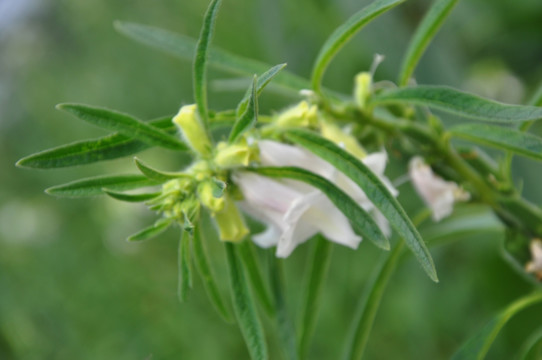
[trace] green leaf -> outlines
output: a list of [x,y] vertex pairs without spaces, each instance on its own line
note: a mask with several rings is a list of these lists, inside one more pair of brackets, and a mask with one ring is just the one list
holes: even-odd
[[188,231],[182,231],[181,239],[179,240],[178,251],[178,298],[180,302],[186,301],[189,292],[192,287],[192,274],[191,263],[190,244],[192,241],[192,234]]
[[341,25],[331,34],[322,47],[314,64],[311,77],[312,89],[318,93],[322,93],[322,87],[321,83],[325,71],[330,62],[342,47],[365,25],[378,16],[405,1],[406,0],[376,0],[349,18],[346,22]]
[[251,128],[256,124],[258,117],[258,102],[256,90],[257,82],[257,78],[255,75],[251,84],[250,91],[249,101],[245,111],[238,119],[235,123],[230,133],[229,138],[229,143],[233,143],[245,132]]
[[374,96],[371,100],[373,105],[398,104],[409,104],[427,106],[431,108],[443,111],[465,117],[484,121],[506,123],[513,123],[537,119],[542,117],[542,107],[537,107],[506,104],[487,99],[451,88],[440,86],[424,86],[409,87],[386,91],[380,94]]
[[[262,74],[257,77],[257,87],[256,94],[259,96],[263,90],[270,82],[287,64],[283,62],[283,64],[276,65]],[[238,116],[242,115],[246,110],[252,96],[252,88],[249,88],[245,95],[238,105],[236,112]]]
[[129,194],[121,192],[114,191],[103,187],[102,191],[106,194],[113,198],[121,201],[132,202],[140,202],[147,201],[153,199],[162,194],[161,192],[148,193],[134,194]]
[[403,61],[398,81],[399,86],[405,86],[411,76],[421,57],[431,41],[458,0],[436,0],[431,7],[418,27],[410,43]]
[[[127,36],[141,43],[166,52],[183,59],[191,60],[195,57],[196,41],[192,38],[165,30],[149,26],[126,22],[115,21],[114,25],[117,30]],[[258,74],[266,72],[272,65],[251,59],[241,57],[220,49],[211,47],[209,51],[208,65],[232,73],[240,75],[249,75]],[[302,89],[307,89],[311,87],[310,82],[303,78],[287,71],[283,71],[274,79],[274,84],[290,90],[296,92]]]
[[188,175],[183,173],[165,172],[157,170],[145,164],[140,160],[136,157],[134,160],[138,168],[142,173],[144,175],[148,178],[155,181],[163,183],[169,180],[176,179],[184,177],[188,177]]
[[481,124],[463,124],[450,129],[452,135],[466,139],[478,143],[509,151],[539,160],[542,160],[542,138],[538,137],[534,135],[513,129],[496,126]]
[[166,230],[173,222],[173,220],[169,218],[162,218],[157,220],[154,224],[128,237],[126,241],[133,242],[139,242],[143,241],[148,240],[157,236]]
[[193,247],[195,263],[207,293],[211,302],[216,310],[225,321],[230,322],[232,321],[232,317],[218,288],[208,257],[204,242],[201,233],[200,225],[194,229],[194,236]]
[[206,129],[208,128],[208,112],[207,89],[207,55],[213,33],[216,19],[221,2],[221,0],[212,0],[206,12],[200,36],[196,46],[194,61],[193,77],[194,85],[194,94],[199,115]]
[[101,176],[77,180],[64,184],[51,187],[45,190],[45,192],[51,195],[62,197],[70,197],[74,198],[79,197],[90,197],[104,194],[103,188],[105,188],[111,191],[119,191],[130,190],[145,187],[159,185],[160,183],[154,180],[151,180],[141,175],[107,175],[105,176]]
[[176,150],[187,150],[188,146],[175,136],[171,135],[164,131],[126,114],[103,108],[95,107],[79,104],[66,104],[58,104],[56,108],[68,112],[83,120],[93,124],[110,130],[117,131],[122,134],[144,142],[150,145],[154,145]]
[[400,241],[394,249],[389,254],[364,290],[362,299],[360,300],[358,309],[348,333],[343,359],[346,360],[353,360],[362,359],[363,354],[379,307],[385,290],[392,274],[393,274],[401,254],[404,247],[404,241]]
[[250,293],[248,285],[240,262],[234,244],[225,241],[225,247],[229,268],[230,281],[234,308],[238,322],[252,360],[264,360],[268,359],[267,348],[262,326],[257,314],[254,302]]
[[257,255],[251,242],[247,241],[244,241],[238,245],[237,250],[242,261],[253,289],[257,298],[267,314],[274,315],[274,310],[273,301],[266,283],[263,278],[257,259]]
[[542,328],[540,328],[532,334],[525,342],[521,347],[517,357],[515,358],[518,360],[539,360],[542,356]]
[[310,132],[299,130],[293,130],[286,134],[286,138],[304,147],[318,156],[332,164],[336,168],[347,176],[363,190],[368,198],[382,213],[388,220],[390,224],[405,241],[431,279],[436,282],[438,281],[436,271],[431,256],[420,235],[402,207],[376,175],[363,163],[346,151],[332,142],[323,138],[316,134]]
[[484,359],[492,344],[500,331],[508,321],[512,317],[517,313],[527,307],[542,301],[542,292],[539,291],[526,296],[514,302],[498,314],[476,334],[463,344],[459,350],[453,355],[452,360],[480,360]]
[[322,191],[350,221],[355,229],[359,234],[373,242],[377,246],[385,250],[389,250],[389,242],[371,216],[350,197],[335,185],[326,179],[320,176],[303,169],[294,167],[260,167],[249,170],[264,176],[279,178],[287,178],[304,182]]
[[305,273],[303,282],[304,286],[303,290],[300,323],[300,338],[298,350],[300,359],[306,359],[307,354],[311,338],[313,334],[318,316],[325,280],[329,267],[332,251],[332,246],[334,244],[318,233],[312,241],[313,245],[309,259],[309,263]]

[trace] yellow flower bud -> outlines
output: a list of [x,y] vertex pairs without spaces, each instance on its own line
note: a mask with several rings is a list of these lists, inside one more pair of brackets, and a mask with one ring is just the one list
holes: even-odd
[[198,196],[202,204],[213,212],[221,211],[224,207],[224,195],[217,196],[218,185],[210,179],[199,184],[197,191],[198,191]]
[[323,137],[331,141],[345,147],[343,148],[359,159],[364,158],[367,154],[355,138],[355,137],[347,133],[338,126],[334,124],[327,122],[322,122],[321,127],[321,133]]
[[173,119],[173,123],[179,127],[187,143],[197,152],[204,157],[208,157],[211,153],[212,146],[209,138],[196,113],[196,104],[182,106],[177,115]]
[[313,127],[317,126],[318,121],[317,116],[317,105],[309,105],[307,101],[301,101],[299,104],[281,113],[277,118],[276,123],[278,126],[291,127]]
[[226,196],[225,200],[224,207],[220,212],[215,213],[214,219],[218,227],[220,239],[221,241],[237,242],[241,241],[249,232],[239,211],[234,201],[230,198]]
[[372,92],[372,74],[368,72],[361,72],[355,77],[354,100],[356,104],[360,109],[365,110],[366,108],[367,102]]
[[214,158],[214,163],[221,168],[229,168],[243,166],[248,166],[252,162],[259,160],[259,152],[257,146],[251,146],[245,143],[229,144],[222,142],[218,144],[216,154]]

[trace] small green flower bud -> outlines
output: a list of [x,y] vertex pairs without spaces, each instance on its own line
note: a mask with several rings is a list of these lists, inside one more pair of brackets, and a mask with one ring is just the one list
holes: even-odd
[[302,101],[297,105],[284,111],[278,116],[276,121],[276,125],[286,127],[313,127],[317,126],[318,122],[317,113],[317,105],[309,105],[307,101]]
[[177,115],[173,119],[173,123],[179,127],[188,144],[197,152],[204,157],[208,157],[211,153],[212,146],[209,138],[196,113],[196,104],[182,106]]
[[361,72],[355,77],[354,100],[356,104],[360,109],[365,110],[367,106],[367,102],[372,92],[372,74],[368,72]]
[[364,158],[367,155],[365,151],[357,141],[353,135],[347,133],[337,125],[327,122],[322,122],[321,127],[321,133],[323,137],[331,141],[345,147],[343,148],[353,155],[360,159]]
[[221,168],[230,168],[242,166],[248,166],[251,162],[258,161],[259,155],[258,147],[253,145],[252,146],[245,143],[229,144],[222,142],[218,144],[216,154],[214,158],[214,163]]
[[224,195],[218,194],[217,190],[218,186],[215,182],[211,180],[207,180],[199,184],[197,191],[201,204],[208,208],[213,212],[217,212],[221,211],[224,207]]
[[230,198],[226,196],[225,200],[224,207],[221,211],[214,214],[215,221],[218,227],[220,239],[221,241],[237,242],[241,241],[249,232],[239,211],[234,201]]

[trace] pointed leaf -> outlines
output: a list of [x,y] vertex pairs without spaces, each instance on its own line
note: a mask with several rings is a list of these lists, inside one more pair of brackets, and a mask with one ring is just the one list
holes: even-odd
[[[256,94],[259,96],[263,90],[270,82],[287,64],[283,63],[275,66],[265,72],[257,77],[257,87]],[[245,95],[238,105],[236,113],[239,116],[244,113],[249,103],[252,96],[252,88],[249,88]]]
[[244,112],[238,119],[235,123],[230,133],[229,138],[229,143],[233,143],[245,132],[251,128],[256,124],[258,117],[258,101],[256,91],[257,82],[257,78],[255,75],[251,84],[250,90],[249,103]]
[[138,168],[142,173],[144,175],[150,179],[154,180],[158,182],[165,182],[169,180],[176,179],[189,176],[183,173],[165,172],[157,170],[145,164],[135,156],[134,160]]
[[287,133],[286,137],[290,140],[304,147],[318,156],[327,161],[347,176],[361,188],[369,199],[382,213],[388,220],[390,224],[405,241],[431,279],[436,282],[438,281],[435,268],[431,256],[420,235],[402,207],[376,175],[364,164],[345,150],[332,142],[316,134],[310,132],[298,130],[294,130]]
[[234,308],[238,323],[247,346],[252,360],[264,360],[268,359],[267,347],[265,341],[262,325],[256,311],[255,305],[250,292],[241,263],[239,260],[234,244],[225,241],[225,247],[229,270],[231,289]]
[[314,64],[311,78],[312,88],[315,92],[322,93],[322,88],[321,82],[325,71],[330,62],[342,47],[365,25],[380,15],[398,5],[406,0],[376,0],[349,18],[346,22],[341,25],[331,34],[322,47]]
[[508,321],[512,317],[517,313],[527,307],[542,301],[542,292],[539,291],[526,296],[516,301],[494,317],[489,323],[484,326],[481,331],[476,334],[463,344],[459,350],[453,355],[452,360],[480,360],[484,359],[492,344],[500,331]]
[[114,191],[103,187],[102,191],[106,194],[113,198],[121,201],[132,202],[141,202],[153,199],[162,194],[161,192],[148,193],[134,194],[129,194],[121,192]]
[[163,232],[172,224],[173,220],[168,218],[163,218],[158,220],[152,225],[128,237],[126,241],[133,242],[138,242],[148,240],[157,236]]
[[210,45],[216,19],[221,2],[221,0],[212,0],[205,14],[204,21],[198,42],[197,41],[194,63],[194,71],[193,75],[194,89],[194,94],[197,106],[197,110],[206,129],[208,127],[209,118],[208,120],[207,85],[207,53]]
[[187,150],[187,146],[180,139],[129,115],[103,108],[95,107],[79,104],[59,104],[56,108],[70,113],[83,120],[93,124],[110,130],[117,131],[122,134],[152,145],[159,146],[176,150]]
[[192,241],[192,234],[188,231],[182,231],[181,237],[179,241],[178,250],[178,299],[182,302],[186,301],[189,292],[192,287],[192,272],[191,263],[190,244]]
[[399,86],[405,86],[412,75],[417,64],[429,44],[451,11],[458,0],[436,0],[419,25],[410,43],[403,61],[398,82]]
[[286,178],[301,181],[313,186],[323,192],[350,221],[357,232],[371,241],[379,247],[385,250],[389,250],[389,242],[371,216],[350,197],[335,185],[326,179],[320,176],[300,168],[292,167],[262,167],[249,170],[264,176],[279,178]]
[[409,104],[427,106],[434,109],[440,110],[461,116],[489,122],[511,123],[537,119],[542,117],[542,107],[514,105],[506,104],[484,98],[448,87],[422,85],[424,86],[409,87],[386,91],[373,97],[372,102],[373,105],[397,104]]
[[[192,38],[165,30],[149,26],[126,22],[117,21],[114,25],[118,31],[131,38],[146,45],[165,51],[183,59],[191,60],[195,57],[196,41]],[[219,69],[240,75],[249,75],[258,74],[266,72],[272,65],[251,59],[241,57],[217,48],[211,47],[209,51],[208,65],[212,66]],[[305,79],[287,71],[283,71],[274,79],[274,84],[282,86],[282,87],[296,92],[302,89],[307,89],[311,87],[310,82]]]
[[45,190],[45,192],[51,195],[62,197],[90,197],[104,194],[103,188],[115,191],[119,191],[130,190],[145,187],[159,185],[160,183],[154,180],[151,180],[141,175],[107,175],[77,180],[64,184],[51,187]]
[[232,317],[218,288],[208,257],[204,242],[201,233],[200,225],[194,229],[194,236],[193,247],[195,263],[209,298],[214,307],[223,319],[228,322],[232,322]]
[[478,143],[509,151],[539,160],[542,160],[542,138],[534,135],[513,129],[496,126],[481,124],[463,124],[450,129],[452,135],[466,139]]

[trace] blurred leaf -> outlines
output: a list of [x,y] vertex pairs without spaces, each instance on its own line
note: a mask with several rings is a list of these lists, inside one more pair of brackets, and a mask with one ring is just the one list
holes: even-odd
[[375,18],[406,0],[376,0],[350,17],[347,21],[338,27],[328,38],[320,50],[313,67],[311,79],[312,89],[318,93],[322,93],[322,79],[325,71],[330,62],[339,51],[361,28]]
[[[118,31],[135,40],[149,46],[165,51],[183,59],[192,60],[195,54],[196,45],[196,41],[192,38],[165,30],[149,26],[126,22],[116,21],[114,25]],[[208,65],[222,70],[241,75],[251,75],[265,72],[273,66],[256,60],[241,57],[220,49],[214,47],[209,49],[209,54]],[[283,71],[276,76],[274,83],[292,91],[297,92],[302,89],[307,89],[311,87],[310,82],[305,79],[287,71]]]
[[104,194],[104,187],[110,191],[120,191],[129,190],[158,185],[161,183],[154,180],[149,179],[141,175],[107,175],[105,176],[101,176],[77,180],[64,184],[51,187],[45,190],[45,192],[51,195],[62,197],[90,197]]
[[538,86],[538,87],[528,102],[529,105],[536,106],[542,106],[542,81]]
[[102,188],[103,192],[113,198],[121,201],[132,202],[141,202],[153,199],[162,194],[161,192],[148,193],[134,194],[129,194],[121,192],[117,192],[106,188]]
[[225,321],[230,322],[233,320],[231,315],[220,292],[210,265],[207,252],[205,246],[201,233],[200,225],[194,229],[194,234],[193,249],[196,266],[199,272],[205,288],[211,302],[216,310]]
[[257,314],[255,305],[251,295],[249,289],[242,266],[235,248],[235,245],[229,242],[224,242],[229,268],[230,280],[234,310],[243,336],[252,360],[264,360],[268,359],[267,347],[265,341],[262,325]]
[[542,328],[539,328],[538,331],[534,332],[525,342],[521,347],[516,358],[518,360],[540,360],[542,357]]
[[233,143],[245,132],[251,128],[256,124],[258,116],[258,102],[256,89],[257,83],[257,78],[258,77],[254,76],[250,88],[248,102],[248,106],[243,113],[234,124],[229,136],[229,143]]
[[399,86],[405,86],[407,83],[425,50],[434,37],[437,32],[458,0],[436,0],[431,7],[417,28],[416,31],[411,40],[403,61],[398,82]]
[[117,131],[122,134],[152,145],[159,146],[176,150],[186,150],[189,148],[182,141],[175,136],[171,135],[164,131],[148,124],[129,115],[103,108],[95,107],[79,104],[59,104],[56,108],[70,113],[83,120],[93,124],[110,130]]
[[327,161],[357,184],[365,193],[368,198],[382,213],[387,218],[391,225],[406,242],[428,275],[433,281],[437,282],[438,280],[432,258],[419,233],[408,217],[405,211],[399,203],[375,174],[364,164],[345,150],[332,142],[316,134],[307,131],[297,130],[287,132],[286,138],[304,147],[318,156]]
[[452,360],[480,360],[484,359],[492,344],[500,331],[512,316],[527,307],[542,301],[542,292],[539,291],[526,296],[514,302],[496,316],[476,334],[472,337],[453,355]]
[[389,250],[389,242],[380,229],[373,218],[348,195],[328,180],[320,176],[303,169],[294,167],[261,167],[249,169],[261,175],[276,178],[286,178],[301,181],[313,186],[323,192],[350,221],[355,229],[359,234],[373,242],[377,246],[385,250]]
[[160,182],[165,182],[169,180],[182,178],[185,177],[189,177],[189,175],[183,173],[165,172],[157,170],[145,164],[140,160],[136,157],[134,160],[138,168],[142,173],[144,175],[148,178],[155,181]]
[[[286,63],[276,65],[262,74],[257,77],[257,87],[256,94],[259,96],[263,90],[269,83],[286,65]],[[250,88],[245,94],[243,98],[240,102],[237,108],[236,114],[239,116],[244,113],[247,107],[252,96],[252,88]]]
[[212,0],[206,12],[199,39],[196,45],[196,49],[193,66],[194,67],[193,71],[194,94],[197,106],[197,109],[205,128],[208,129],[208,112],[207,89],[207,54],[211,41],[217,14],[222,0]]
[[186,231],[182,231],[181,239],[179,240],[178,251],[178,298],[180,302],[186,301],[189,292],[192,287],[192,270],[191,263],[190,244],[192,241],[192,232],[184,230]]
[[162,218],[157,220],[154,224],[128,237],[126,241],[133,242],[138,242],[148,240],[157,236],[166,230],[173,222],[173,220],[169,218]]
[[315,327],[318,316],[325,280],[329,267],[332,251],[332,243],[318,233],[311,242],[313,243],[308,265],[303,281],[303,289],[300,324],[299,358],[305,359]]
[[482,144],[509,151],[539,160],[542,160],[542,138],[538,137],[534,135],[513,129],[496,126],[481,124],[463,124],[450,129],[452,135],[456,136]]
[[386,91],[373,97],[372,102],[373,105],[379,105],[401,103],[426,106],[431,108],[474,119],[493,122],[511,123],[537,119],[542,117],[542,108],[537,107],[505,104],[460,91],[452,88],[441,86],[432,86],[424,85],[422,86],[410,87],[391,90]]

